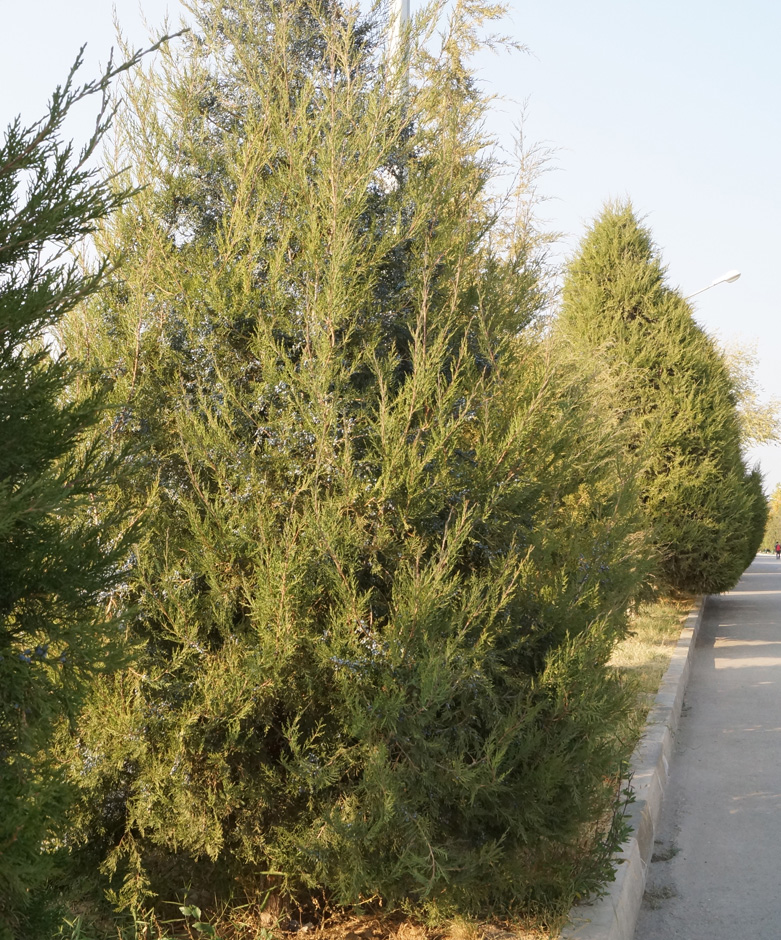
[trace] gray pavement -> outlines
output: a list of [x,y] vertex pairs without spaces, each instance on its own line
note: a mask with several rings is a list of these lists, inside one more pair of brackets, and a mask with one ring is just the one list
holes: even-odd
[[655,843],[654,858],[648,868],[646,890],[634,937],[638,940],[781,940],[781,561],[760,554],[731,593],[708,598],[697,641]]

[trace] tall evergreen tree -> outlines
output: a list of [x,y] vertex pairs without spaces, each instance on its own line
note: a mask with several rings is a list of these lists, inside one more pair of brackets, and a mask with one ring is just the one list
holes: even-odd
[[763,543],[770,513],[770,502],[764,491],[763,478],[759,468],[755,467],[748,476],[749,510],[747,529],[748,536],[746,548],[746,566],[752,562]]
[[632,448],[641,454],[641,493],[647,520],[660,555],[662,580],[668,588],[707,593],[724,591],[734,585],[748,562],[764,529],[761,488],[743,463],[735,394],[727,365],[711,339],[694,323],[687,301],[667,285],[661,259],[648,229],[640,223],[630,204],[608,205],[588,232],[568,269],[557,328],[579,354],[592,359],[597,356],[614,376],[617,392],[611,409],[631,428]]
[[139,444],[114,495],[131,512],[148,506],[129,589],[138,662],[120,677],[98,684],[74,745],[73,774],[84,793],[74,832],[115,879],[116,902],[133,906],[163,887],[169,896],[187,882],[276,891],[299,899],[322,891],[331,902],[354,904],[370,899],[462,910],[542,901],[563,905],[605,873],[590,866],[588,850],[612,801],[623,748],[613,725],[625,696],[605,666],[644,568],[634,497],[610,428],[582,394],[578,376],[552,366],[530,326],[541,299],[526,232],[501,225],[487,187],[494,169],[481,130],[486,108],[463,59],[489,9],[458,3],[438,57],[420,43],[405,100],[400,76],[383,60],[375,28],[331,2],[196,2],[197,27],[180,54],[127,87],[118,145],[142,192],[104,228],[100,245],[126,258],[109,291],[71,317],[67,341],[88,361],[95,387],[111,386],[115,408],[106,445],[131,437]]
[[764,536],[764,547],[769,548],[773,548],[777,542],[781,541],[781,484],[775,487],[768,500],[768,516]]
[[[99,395],[74,396],[69,393],[76,374],[73,361],[58,352],[51,332],[67,312],[98,290],[108,271],[107,262],[87,274],[73,258],[73,249],[130,194],[100,178],[88,163],[107,127],[107,87],[116,70],[109,70],[100,80],[79,87],[73,84],[81,55],[64,84],[55,91],[44,119],[26,128],[19,117],[8,127],[0,152],[0,440],[0,697],[0,936],[18,940],[49,935],[44,924],[47,906],[42,886],[51,869],[47,840],[64,825],[68,794],[64,779],[52,756],[51,744],[58,723],[77,714],[92,676],[105,671],[116,651],[112,638],[111,599],[123,546],[104,536],[100,523],[116,527],[117,519],[101,519],[100,490],[109,475],[111,461],[98,453],[97,443],[83,447],[84,435],[99,419]],[[93,94],[104,96],[95,134],[80,153],[61,140],[62,124],[75,104]]]

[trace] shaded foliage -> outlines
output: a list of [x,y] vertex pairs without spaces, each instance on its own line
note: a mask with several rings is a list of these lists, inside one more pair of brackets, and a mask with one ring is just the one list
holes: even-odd
[[[53,95],[45,118],[27,127],[19,117],[8,127],[0,152],[0,440],[0,734],[0,936],[19,938],[47,936],[49,910],[41,888],[52,869],[52,841],[65,819],[70,791],[51,750],[55,729],[78,714],[93,675],[104,673],[116,659],[116,624],[111,621],[112,594],[126,550],[116,532],[118,517],[100,515],[100,490],[111,475],[114,458],[101,454],[98,442],[83,446],[84,437],[99,419],[100,394],[75,398],[68,393],[77,372],[73,361],[56,349],[51,332],[68,312],[97,291],[109,270],[106,262],[88,274],[73,258],[72,249],[131,194],[103,179],[87,164],[108,126],[107,91],[109,80],[137,59],[82,87],[74,84],[79,57],[65,82]],[[94,136],[80,153],[61,139],[62,124],[76,103],[94,94],[104,96]]]

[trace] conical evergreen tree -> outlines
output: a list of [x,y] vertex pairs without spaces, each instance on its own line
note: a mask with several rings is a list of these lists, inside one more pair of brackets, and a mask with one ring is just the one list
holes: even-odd
[[777,485],[771,494],[768,503],[768,516],[764,536],[764,548],[774,548],[776,542],[781,541],[781,485]]
[[770,502],[764,491],[762,476],[758,468],[754,468],[749,476],[748,485],[750,500],[750,509],[749,522],[747,527],[748,535],[746,554],[746,566],[752,562],[763,543],[770,513]]
[[687,302],[666,284],[662,262],[648,229],[639,222],[630,204],[608,205],[586,235],[567,272],[557,329],[580,355],[592,359],[598,356],[614,377],[618,391],[612,408],[632,430],[632,448],[641,453],[641,494],[648,523],[661,558],[661,577],[667,588],[708,593],[724,591],[735,584],[758,543],[762,512],[754,480],[742,460],[740,429],[729,371],[713,342],[695,325]]
[[138,662],[119,679],[98,684],[71,754],[84,801],[74,830],[117,880],[117,903],[135,906],[151,893],[194,885],[276,891],[301,900],[318,891],[337,903],[427,904],[461,910],[543,901],[562,905],[606,875],[588,853],[611,806],[623,751],[614,723],[626,700],[605,665],[644,570],[634,495],[611,429],[581,393],[580,379],[554,367],[528,328],[541,301],[525,232],[500,227],[487,187],[493,170],[481,129],[486,106],[464,63],[485,11],[458,3],[440,56],[416,52],[408,97],[377,46],[374,28],[326,2],[204,2],[194,4],[198,28],[160,73],[143,76],[125,91],[131,109],[121,117],[119,149],[143,192],[105,228],[101,245],[126,259],[110,290],[71,319],[68,343],[89,361],[95,386],[111,385],[116,410],[106,443],[137,442],[115,499],[129,510],[147,509],[130,586]]

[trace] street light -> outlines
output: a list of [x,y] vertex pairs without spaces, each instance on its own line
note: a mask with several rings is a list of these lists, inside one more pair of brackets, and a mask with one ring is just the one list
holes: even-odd
[[689,300],[701,293],[714,287],[722,283],[731,283],[737,280],[742,274],[736,270],[731,270],[714,280],[712,283],[688,296],[684,299]]

